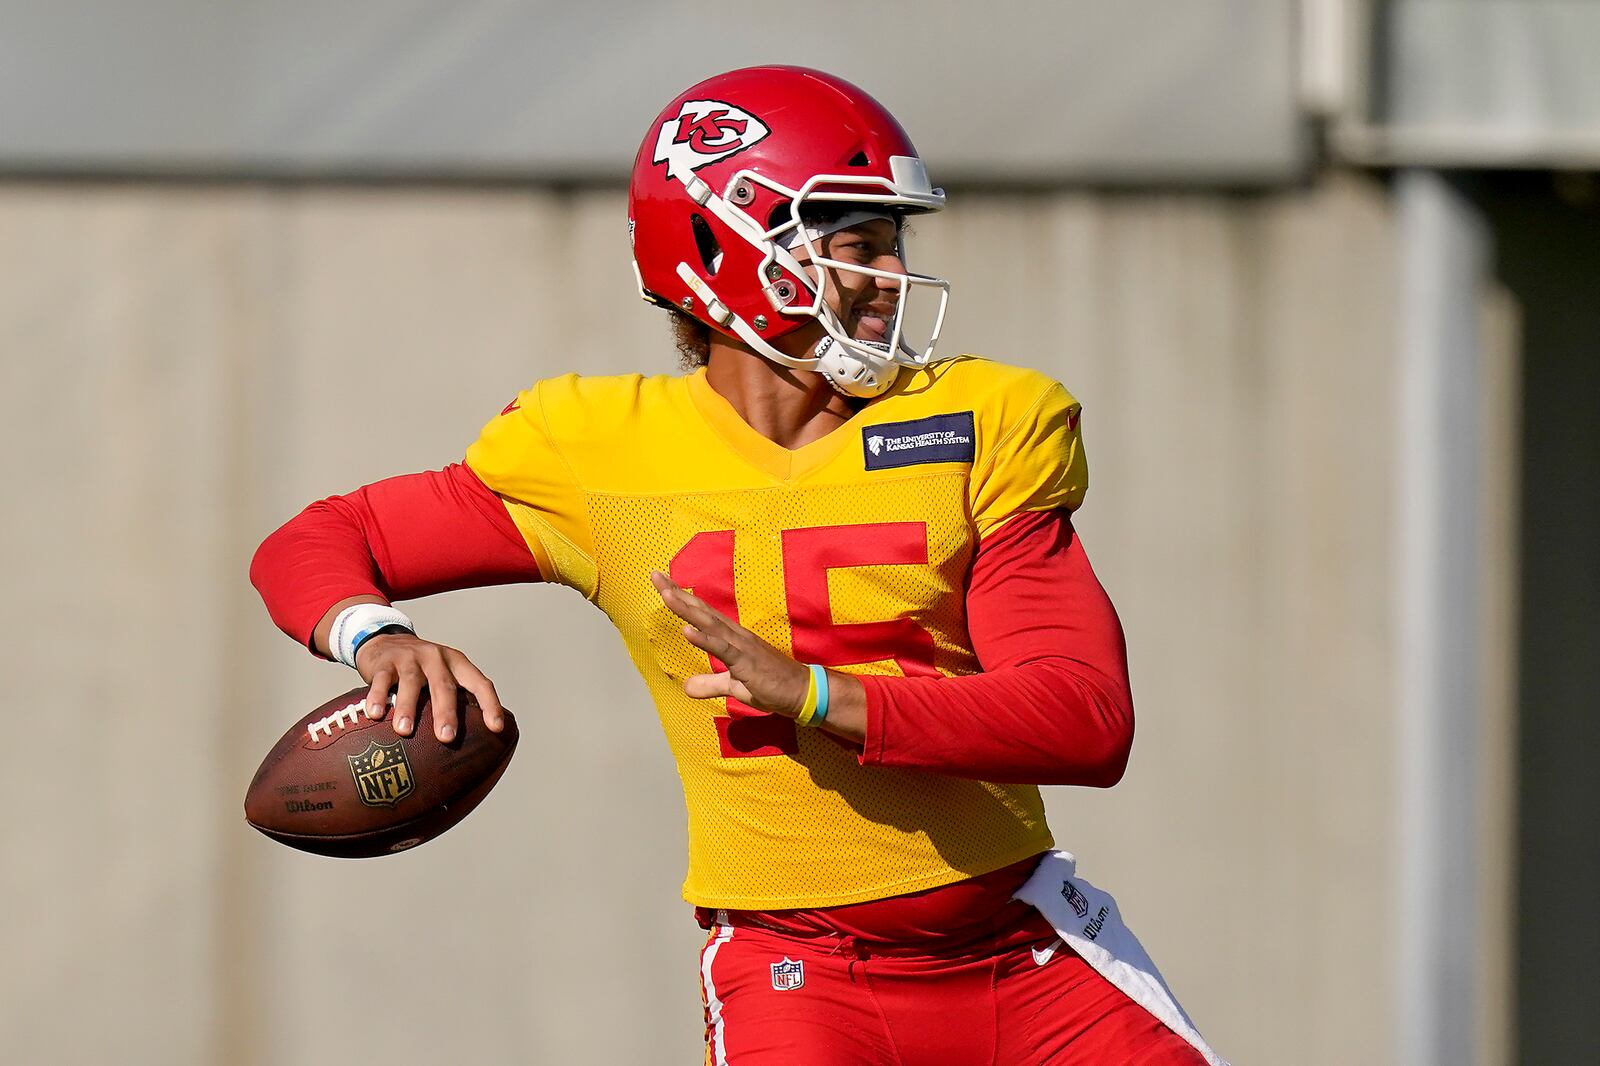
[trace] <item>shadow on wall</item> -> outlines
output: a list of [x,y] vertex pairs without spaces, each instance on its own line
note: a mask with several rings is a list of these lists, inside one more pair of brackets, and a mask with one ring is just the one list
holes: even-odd
[[1593,905],[1600,883],[1600,779],[1590,762],[1600,747],[1600,717],[1594,713],[1600,683],[1600,492],[1600,299],[1600,181],[1587,175],[1507,174],[1492,176],[1474,190],[1495,235],[1497,279],[1516,296],[1523,318],[1523,388],[1520,625],[1517,935],[1518,1061],[1530,1063],[1578,1063],[1600,1045],[1600,1014],[1593,1010],[1593,989],[1600,986],[1600,919]]

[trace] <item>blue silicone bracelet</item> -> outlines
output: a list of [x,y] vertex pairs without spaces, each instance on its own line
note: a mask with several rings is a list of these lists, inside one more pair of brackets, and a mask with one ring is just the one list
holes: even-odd
[[825,719],[829,704],[829,689],[826,668],[815,664],[807,664],[816,681],[817,691],[817,706],[809,724],[814,727],[821,725]]

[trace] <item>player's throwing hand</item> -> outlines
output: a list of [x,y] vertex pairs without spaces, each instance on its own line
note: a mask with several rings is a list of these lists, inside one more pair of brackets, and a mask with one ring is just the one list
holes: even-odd
[[727,666],[722,672],[698,674],[685,679],[684,690],[688,696],[699,699],[731,697],[757,709],[792,717],[799,715],[806,700],[810,673],[807,667],[777,649],[746,628],[734,622],[659,571],[652,571],[651,580],[666,606],[687,623],[682,630],[687,641]]
[[370,686],[367,707],[368,718],[383,718],[389,693],[394,692],[394,730],[401,736],[410,736],[416,722],[422,690],[426,687],[431,699],[435,734],[440,743],[450,743],[455,737],[459,721],[457,690],[463,687],[477,697],[487,729],[498,734],[504,727],[504,715],[493,683],[460,651],[419,638],[409,632],[383,633],[365,642],[357,653],[357,669]]

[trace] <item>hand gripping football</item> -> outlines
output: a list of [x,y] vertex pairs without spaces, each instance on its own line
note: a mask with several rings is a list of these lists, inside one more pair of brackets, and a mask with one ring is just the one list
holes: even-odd
[[402,852],[441,834],[468,814],[499,780],[515,749],[519,733],[513,716],[507,711],[503,732],[493,733],[484,725],[478,704],[466,690],[459,690],[460,731],[450,744],[441,744],[433,734],[430,700],[424,692],[412,737],[401,737],[392,730],[392,713],[375,722],[364,715],[365,686],[342,694],[304,717],[279,740],[259,767],[245,797],[245,820],[263,834],[297,849],[337,857],[369,857]]

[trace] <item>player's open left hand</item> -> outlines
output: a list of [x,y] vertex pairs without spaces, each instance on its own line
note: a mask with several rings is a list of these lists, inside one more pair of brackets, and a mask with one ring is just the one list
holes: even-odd
[[652,572],[651,580],[666,606],[687,623],[681,630],[690,643],[726,665],[725,671],[693,675],[684,681],[684,692],[696,699],[732,697],[756,709],[794,717],[801,712],[810,682],[808,668],[725,616],[657,570]]
[[460,650],[430,642],[407,632],[381,633],[362,644],[356,656],[356,668],[370,686],[365,708],[369,718],[381,719],[388,705],[389,692],[395,692],[393,708],[395,733],[409,737],[418,718],[418,706],[424,686],[430,694],[435,735],[441,743],[451,743],[458,731],[457,687],[469,690],[478,700],[488,730],[499,733],[504,727],[504,713],[493,684]]

